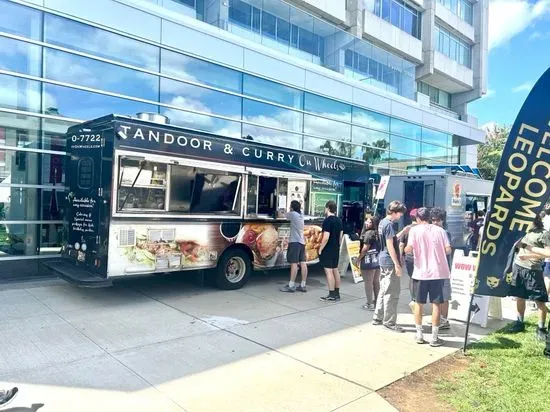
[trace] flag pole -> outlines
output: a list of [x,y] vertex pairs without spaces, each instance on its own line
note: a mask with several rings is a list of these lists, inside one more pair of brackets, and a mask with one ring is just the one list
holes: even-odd
[[471,298],[469,306],[465,333],[464,340],[463,350],[463,354],[466,354],[467,343],[468,343],[469,330],[471,322],[471,315],[475,294],[471,292]]

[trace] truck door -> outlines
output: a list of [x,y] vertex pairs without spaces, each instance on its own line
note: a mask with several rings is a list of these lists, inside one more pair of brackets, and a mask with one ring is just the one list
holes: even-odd
[[88,131],[68,136],[68,151],[70,155],[69,166],[69,187],[70,191],[68,197],[69,206],[68,221],[68,243],[67,247],[68,255],[80,263],[91,268],[99,268],[97,258],[101,245],[100,231],[103,206],[103,190],[101,186],[102,179],[102,159],[104,140],[102,133],[95,133]]
[[423,196],[423,206],[426,207],[431,208],[435,207],[435,181],[424,181]]

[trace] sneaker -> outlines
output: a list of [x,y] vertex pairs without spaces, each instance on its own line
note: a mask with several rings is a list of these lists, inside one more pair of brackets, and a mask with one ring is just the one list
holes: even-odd
[[409,307],[412,313],[415,314],[415,309],[416,305],[414,301],[410,301],[412,302],[409,302]]
[[398,333],[403,333],[404,331],[405,330],[401,327],[397,325],[393,324],[384,324],[384,327],[389,330]]
[[371,303],[371,304],[368,303],[361,306],[361,308],[365,310],[372,311],[376,310],[375,309],[375,305]]
[[382,321],[377,319],[373,319],[372,324],[375,325],[382,325],[383,322]]
[[542,342],[546,341],[548,333],[547,329],[545,328],[537,328],[536,337],[537,340]]
[[522,322],[518,320],[519,321],[514,322],[507,330],[508,333],[517,333],[524,332],[525,330],[525,324]]
[[450,322],[447,320],[445,320],[445,322],[440,323],[439,330],[449,330],[451,327]]
[[432,339],[430,342],[430,346],[433,347],[439,347],[443,345],[443,340],[442,340],[438,338],[436,340]]
[[14,386],[14,388],[7,390],[6,389],[4,393],[0,398],[0,407],[3,407],[7,405],[14,399],[18,392],[18,388]]
[[297,288],[295,287],[290,287],[287,283],[284,287],[280,288],[280,291],[283,292],[289,293],[293,293],[295,292]]
[[338,301],[341,299],[337,296],[336,296],[329,294],[330,295],[320,297],[321,300],[324,301],[328,301],[333,302]]
[[296,291],[303,292],[307,292],[307,286],[303,286],[299,285],[297,286],[296,287]]
[[416,335],[415,338],[415,342],[418,344],[424,344],[428,343],[424,340],[423,336]]

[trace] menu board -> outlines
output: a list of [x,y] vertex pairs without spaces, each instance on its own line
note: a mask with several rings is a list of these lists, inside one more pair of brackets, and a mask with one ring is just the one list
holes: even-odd
[[324,216],[325,212],[325,207],[326,203],[330,200],[337,201],[338,195],[331,193],[312,193],[312,215],[317,217]]

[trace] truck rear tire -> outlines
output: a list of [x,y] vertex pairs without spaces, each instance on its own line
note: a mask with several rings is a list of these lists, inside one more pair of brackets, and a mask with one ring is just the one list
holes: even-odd
[[216,286],[225,290],[231,290],[240,289],[247,282],[252,270],[251,260],[246,252],[236,247],[225,252],[220,259],[217,267]]

